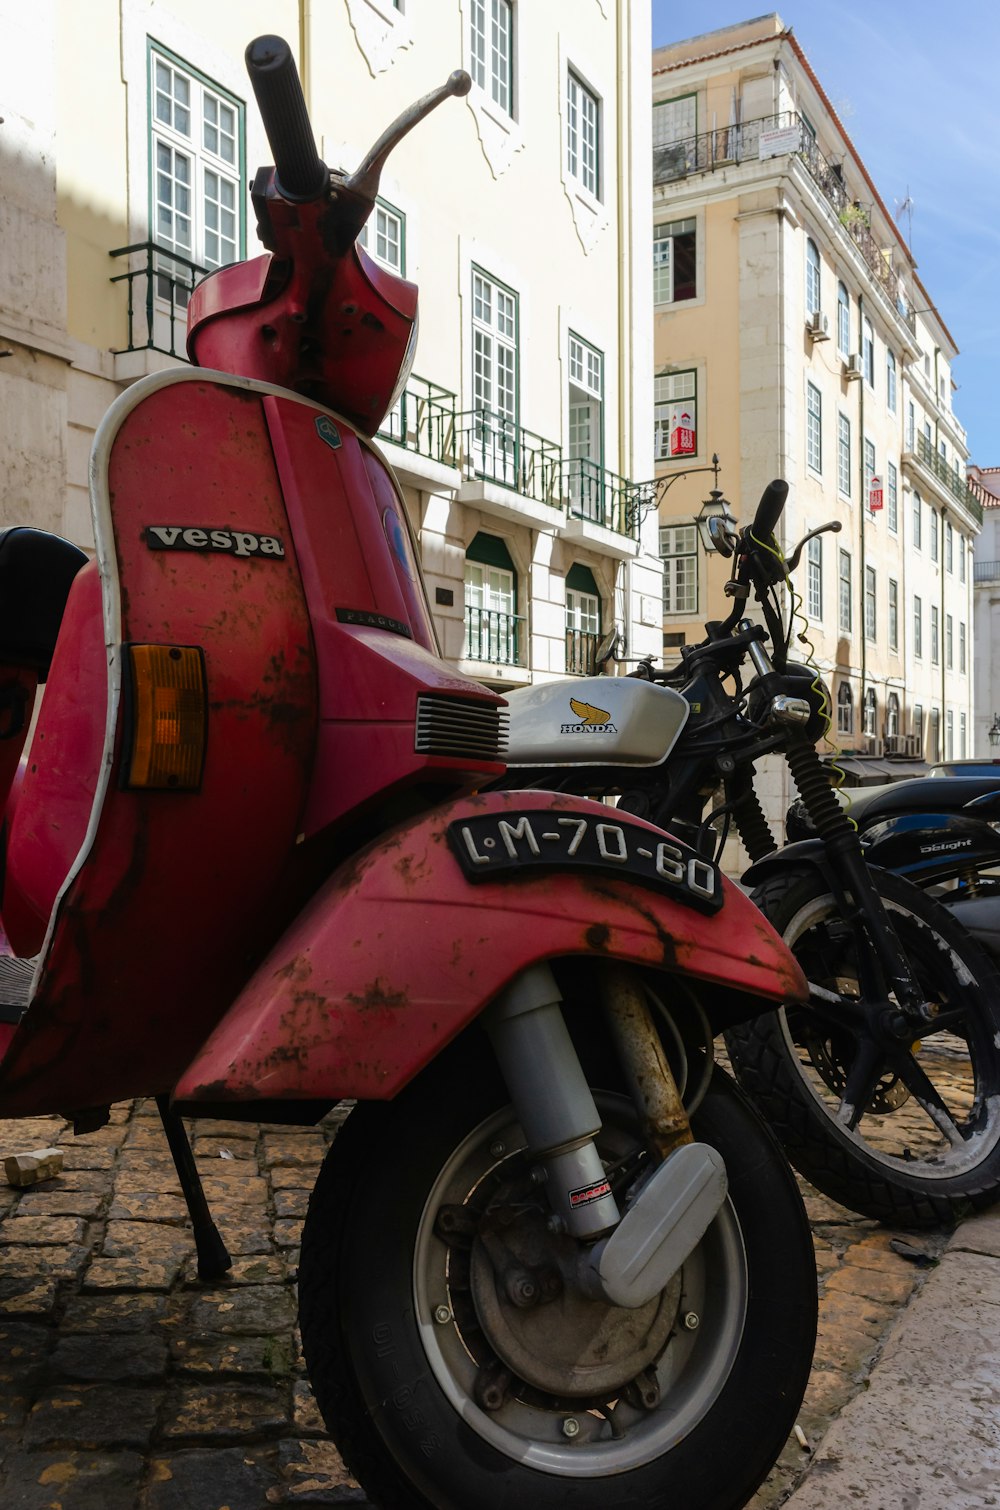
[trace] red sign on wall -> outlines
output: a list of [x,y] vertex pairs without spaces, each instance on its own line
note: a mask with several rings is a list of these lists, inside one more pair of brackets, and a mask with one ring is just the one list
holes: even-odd
[[691,416],[687,411],[675,412],[671,418],[670,447],[670,456],[677,456],[692,455],[696,453],[696,433]]
[[883,509],[883,485],[881,477],[873,474],[869,482],[868,507],[873,512]]

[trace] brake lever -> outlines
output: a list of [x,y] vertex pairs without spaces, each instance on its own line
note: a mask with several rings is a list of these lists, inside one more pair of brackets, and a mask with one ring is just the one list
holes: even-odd
[[831,521],[807,533],[798,544],[790,558],[786,562],[787,571],[790,575],[797,566],[804,550],[809,541],[827,532],[841,532],[842,526],[840,521]]

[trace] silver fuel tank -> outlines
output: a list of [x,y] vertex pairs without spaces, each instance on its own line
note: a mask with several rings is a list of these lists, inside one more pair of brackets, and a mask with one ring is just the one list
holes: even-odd
[[690,706],[677,691],[635,678],[592,677],[547,683],[505,692],[510,712],[508,767],[582,765],[655,766],[665,761],[687,721]]

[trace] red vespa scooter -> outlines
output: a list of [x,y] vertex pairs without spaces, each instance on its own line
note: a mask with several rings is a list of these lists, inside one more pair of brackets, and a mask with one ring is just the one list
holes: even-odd
[[[205,1206],[180,1114],[314,1122],[343,1097],[358,1100],[320,1175],[303,1235],[299,1291],[304,1350],[319,1404],[348,1464],[378,1504],[439,1510],[682,1506],[702,1510],[742,1506],[782,1449],[806,1385],[815,1327],[815,1269],[800,1197],[775,1143],[711,1055],[718,1029],[806,992],[798,966],[762,917],[710,864],[647,823],[573,796],[475,791],[503,768],[504,702],[440,660],[399,489],[370,438],[410,370],[417,291],[375,266],[355,244],[389,148],[436,104],[469,86],[461,74],[400,117],[355,175],[330,174],[317,157],[293,60],[280,39],[259,38],[247,60],[278,167],[259,173],[252,192],[267,256],[214,274],[193,295],[188,323],[192,368],[140,381],[116,401],[95,438],[91,480],[97,559],[27,528],[0,536],[0,777],[8,796],[1,910],[7,939],[0,1026],[0,1117],[71,1111],[79,1131],[101,1125],[113,1100],[156,1095],[192,1216],[203,1277],[219,1278],[230,1263]],[[47,684],[26,764],[15,774],[38,679]]]

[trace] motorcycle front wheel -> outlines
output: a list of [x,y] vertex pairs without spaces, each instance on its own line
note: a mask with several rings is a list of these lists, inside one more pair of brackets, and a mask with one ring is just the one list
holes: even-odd
[[[319,1407],[344,1460],[375,1504],[397,1510],[556,1510],[677,1510],[738,1510],[773,1465],[794,1423],[808,1377],[817,1321],[813,1249],[798,1189],[776,1143],[735,1085],[717,1070],[695,1119],[695,1135],[723,1152],[729,1179],[728,1200],[696,1249],[660,1295],[637,1311],[586,1298],[566,1277],[568,1237],[550,1232],[544,1198],[523,1157],[524,1140],[492,1062],[473,1029],[391,1104],[355,1108],[327,1157],[311,1201],[300,1253],[300,1314],[304,1354]],[[595,1095],[604,1125],[598,1141],[608,1172],[626,1170],[639,1147],[633,1105],[606,1073]]]
[[[875,1017],[856,1010],[839,1022],[835,1011],[808,1006],[782,1008],[726,1032],[726,1043],[736,1076],[778,1136],[794,1166],[821,1192],[852,1210],[895,1226],[925,1227],[949,1223],[996,1200],[1000,1194],[1000,976],[992,962],[944,907],[897,875],[873,868],[871,872],[892,924],[927,999],[938,1009],[934,1021],[911,1044],[888,1044]],[[793,952],[810,982],[844,998],[848,1008],[862,1008],[857,936],[819,872],[811,867],[773,875],[752,896]]]

